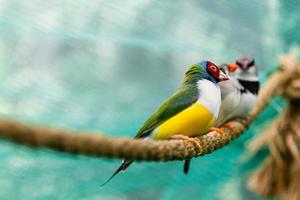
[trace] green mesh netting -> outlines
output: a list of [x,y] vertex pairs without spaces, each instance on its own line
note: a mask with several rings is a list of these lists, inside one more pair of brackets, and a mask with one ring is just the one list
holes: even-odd
[[[233,61],[243,53],[255,57],[261,71],[260,78],[265,81],[265,74],[275,66],[278,55],[291,49],[297,49],[300,38],[299,14],[300,10],[297,1],[259,0],[249,2],[240,0],[230,1],[178,1],[130,0],[116,1],[57,0],[41,1],[1,0],[0,5],[0,118],[10,118],[50,126],[79,130],[102,131],[112,136],[133,136],[138,129],[151,113],[179,84],[186,66],[204,59],[210,59],[218,63]],[[104,188],[98,188],[111,174],[119,164],[119,160],[99,159],[65,154],[44,150],[35,150],[0,140],[0,199],[23,199],[27,200],[54,199],[86,199],[95,200],[106,199],[110,200],[121,199],[218,199],[222,200],[261,199],[246,189],[247,174],[263,160],[265,152],[261,152],[257,157],[248,160],[244,145],[253,135],[265,129],[262,123],[275,117],[278,112],[270,106],[250,129],[247,133],[226,147],[212,154],[193,160],[189,176],[182,174],[182,162],[156,163],[136,163],[124,174],[120,174]],[[275,99],[275,104],[280,106],[284,104],[283,100]]]

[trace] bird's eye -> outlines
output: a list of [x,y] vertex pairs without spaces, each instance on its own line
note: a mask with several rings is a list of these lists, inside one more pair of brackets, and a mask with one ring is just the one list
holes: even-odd
[[216,72],[217,71],[217,67],[216,66],[212,66],[210,67],[212,71]]
[[226,70],[224,68],[220,68],[221,71],[226,74]]
[[251,61],[247,66],[248,68],[254,65],[255,62],[253,58]]
[[218,78],[220,71],[218,67],[213,63],[209,61],[207,63],[207,72],[216,79]]

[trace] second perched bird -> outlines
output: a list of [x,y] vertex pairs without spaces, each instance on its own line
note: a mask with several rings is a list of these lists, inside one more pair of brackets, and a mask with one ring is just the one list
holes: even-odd
[[235,64],[224,64],[220,66],[221,70],[224,70],[225,73],[229,73],[232,77],[230,81],[223,82],[219,83],[221,90],[222,103],[216,125],[217,127],[221,126],[225,122],[234,118],[246,118],[251,110],[254,106],[256,102],[257,95],[259,88],[259,79],[257,73],[257,69],[254,59],[246,57],[242,57],[237,60]]
[[[224,73],[213,63],[209,61],[204,61],[193,65],[187,70],[182,84],[172,96],[168,98],[146,122],[136,135],[134,139],[140,139],[151,138],[155,140],[175,138],[192,140],[194,139],[188,137],[203,135],[207,133],[211,127],[215,125],[221,103],[221,98],[220,89],[217,83],[224,80],[228,80],[230,78]],[[121,165],[104,185],[110,181],[116,174],[127,169],[133,161],[131,160],[123,160]],[[185,173],[187,173],[189,164],[189,159],[185,164]]]
[[259,89],[259,79],[258,74],[257,67],[255,64],[255,60],[252,58],[245,56],[244,56],[235,61],[237,62],[236,63],[239,67],[235,74],[235,77],[244,89],[241,92],[241,103],[239,107],[237,109],[235,115],[243,118],[247,117],[252,108],[255,106],[258,93]]
[[234,73],[238,68],[239,66],[235,64],[222,64],[221,66],[220,64],[220,69],[231,77],[230,80],[218,83],[221,90],[221,97],[222,101],[219,114],[217,119],[216,126],[217,127],[219,127],[227,121],[235,117],[237,117],[233,115],[241,101],[241,92],[243,89],[242,85],[234,78],[233,79]]

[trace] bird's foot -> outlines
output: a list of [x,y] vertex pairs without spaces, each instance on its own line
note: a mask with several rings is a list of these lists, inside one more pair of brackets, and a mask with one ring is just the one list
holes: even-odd
[[225,133],[223,128],[219,128],[213,127],[209,129],[209,131],[213,131],[218,133],[219,135],[224,136]]
[[202,148],[201,147],[199,143],[199,139],[183,135],[174,135],[169,139],[174,139],[187,141],[191,143],[196,147],[194,148],[197,148],[199,152],[200,152]]
[[222,127],[222,128],[226,128],[233,132],[234,131],[234,127],[232,122],[227,122],[223,124]]
[[234,120],[244,125],[245,126],[247,126],[248,119],[246,118],[238,118]]

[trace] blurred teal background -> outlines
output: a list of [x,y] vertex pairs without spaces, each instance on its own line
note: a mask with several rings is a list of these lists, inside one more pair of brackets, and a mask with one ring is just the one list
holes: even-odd
[[[103,132],[111,136],[123,136],[132,137],[141,125],[160,103],[176,89],[187,66],[203,59],[209,59],[219,64],[223,62],[232,62],[239,56],[244,54],[254,56],[261,71],[260,77],[264,81],[266,72],[276,65],[277,56],[290,50],[297,51],[300,39],[299,31],[300,9],[298,1],[256,0],[250,2],[241,0],[227,1],[195,1],[114,0],[108,1],[64,0],[41,1],[0,0],[0,118],[16,119],[30,123],[75,130]],[[264,153],[246,162],[245,144],[254,135],[263,130],[262,123],[275,117],[278,112],[270,106],[262,115],[246,134],[224,148],[209,155],[193,160],[189,176],[182,174],[182,162],[154,163],[135,163],[125,174],[121,174],[114,179],[104,188],[99,187],[111,174],[119,164],[119,160],[102,159],[71,155],[45,150],[35,150],[0,140],[0,199],[44,200],[57,199],[120,200],[131,199],[188,199],[222,200],[261,199],[246,189],[246,182],[249,172],[262,161]],[[285,103],[277,98],[275,103],[280,106]]]

